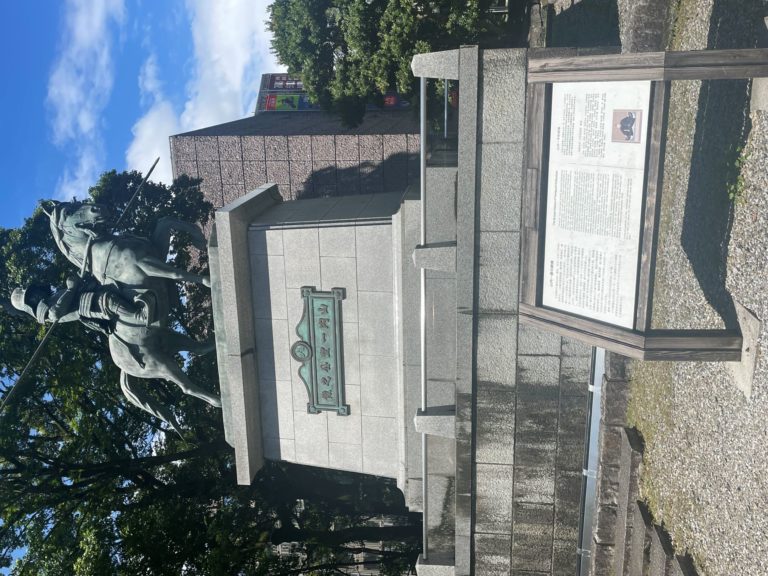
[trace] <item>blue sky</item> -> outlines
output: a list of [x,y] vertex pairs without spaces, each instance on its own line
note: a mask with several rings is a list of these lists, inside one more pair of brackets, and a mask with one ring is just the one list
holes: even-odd
[[171,174],[168,141],[170,135],[244,117],[254,110],[261,73],[279,70],[269,49],[269,37],[264,24],[268,0],[10,0],[0,3],[3,87],[0,91],[0,124],[3,134],[0,227],[19,227],[40,199],[82,197],[105,169],[148,169],[155,157],[162,157],[152,179],[170,182]]

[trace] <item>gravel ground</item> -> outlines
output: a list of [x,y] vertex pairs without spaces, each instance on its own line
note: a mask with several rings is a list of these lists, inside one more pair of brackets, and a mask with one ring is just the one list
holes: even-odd
[[[732,298],[737,300],[765,321],[759,337],[759,353],[751,398],[746,398],[734,385],[724,363],[634,363],[632,367],[632,397],[629,420],[643,431],[646,442],[642,487],[657,520],[665,523],[678,549],[688,549],[703,575],[768,575],[768,335],[768,113],[749,111],[749,84],[745,82],[675,82],[671,95],[653,319],[655,326],[673,328],[710,328],[737,325]],[[754,46],[768,11],[768,1],[682,0],[677,8],[670,49],[681,50]],[[738,175],[736,160],[741,155],[745,158],[741,171],[744,181],[739,200],[731,204],[726,188]]]

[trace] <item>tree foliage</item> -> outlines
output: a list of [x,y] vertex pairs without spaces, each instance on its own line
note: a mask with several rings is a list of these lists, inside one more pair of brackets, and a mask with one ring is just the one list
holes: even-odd
[[416,85],[409,65],[414,54],[456,48],[463,44],[475,43],[497,27],[487,13],[488,0],[275,0],[269,7],[268,29],[273,33],[272,48],[281,63],[287,66],[289,72],[300,76],[310,97],[325,109],[338,111],[349,124],[359,124],[367,102],[376,100],[389,90],[396,90],[406,96],[415,94]]
[[[393,485],[376,478],[276,464],[266,465],[251,487],[237,487],[231,450],[224,440],[220,412],[164,382],[152,381],[150,387],[160,400],[174,408],[185,430],[184,438],[166,432],[159,421],[128,403],[120,392],[117,369],[112,364],[105,338],[76,323],[58,325],[26,384],[0,414],[0,566],[10,566],[13,551],[24,550],[24,555],[12,566],[12,575],[244,575],[297,573],[308,566],[329,566],[345,562],[356,545],[355,529],[365,526],[365,519],[383,511],[405,519],[402,497]],[[75,268],[59,254],[51,238],[47,217],[40,208],[18,229],[0,229],[0,301],[6,309],[12,288],[32,281],[60,287]],[[204,224],[211,216],[212,206],[204,200],[195,181],[183,178],[170,187],[149,182],[123,222],[122,233],[148,236],[158,218],[169,215]],[[31,356],[46,329],[30,318],[0,312],[0,390],[4,398]],[[201,338],[212,330],[208,290],[184,284],[185,307],[175,309],[179,328]],[[91,199],[110,205],[120,215],[142,178],[138,172],[107,172],[89,192]],[[187,358],[186,371],[193,380],[212,391],[218,386],[214,355]],[[177,265],[203,272],[207,266],[205,254],[195,254],[183,234],[175,235],[170,258]],[[272,554],[272,544],[282,532],[306,543],[306,559],[281,558]],[[394,543],[380,553],[385,565],[396,571],[413,560],[415,545]],[[337,525],[353,543],[319,537]],[[297,498],[305,499],[305,508],[296,509]],[[328,567],[315,570],[319,574],[333,571]]]

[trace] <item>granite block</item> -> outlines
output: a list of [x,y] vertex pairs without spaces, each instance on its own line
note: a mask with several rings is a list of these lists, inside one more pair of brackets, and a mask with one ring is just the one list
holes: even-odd
[[301,295],[300,288],[286,288],[287,317],[290,333],[291,343],[298,339],[295,329],[302,317],[304,309],[304,301]]
[[336,181],[340,195],[351,195],[361,193],[360,166],[357,161],[338,161],[336,164]]
[[533,394],[549,397],[557,397],[559,392],[560,358],[553,356],[534,356],[520,355],[517,360],[517,386],[520,393]]
[[243,160],[247,162],[250,161],[263,162],[266,160],[265,155],[265,145],[263,136],[243,136],[242,139]]
[[555,481],[555,477],[550,469],[535,467],[529,467],[515,466],[514,500],[517,502],[522,502],[542,504],[554,504]]
[[551,504],[537,504],[525,502],[514,502],[513,507],[514,521],[516,526],[517,524],[548,526],[551,532],[554,517],[554,506]]
[[585,447],[585,437],[568,438],[567,441],[560,439],[557,445],[557,455],[556,463],[559,470],[568,471],[581,472],[584,467]]
[[323,227],[319,229],[320,257],[328,256],[350,258],[354,258],[356,254],[355,245],[355,226],[343,226]]
[[220,163],[221,169],[222,184],[238,184],[242,185],[244,182],[244,176],[242,162],[223,161]]
[[302,135],[298,136],[288,136],[287,140],[288,142],[289,159],[292,161],[312,161],[312,146],[311,137],[307,135]]
[[[294,411],[307,412],[307,408],[309,403],[309,394],[306,386],[301,379],[298,373],[298,369],[300,365],[291,358],[291,379],[293,399]],[[292,336],[294,340],[295,342],[296,337]]]
[[[276,256],[283,256],[283,230],[279,229],[258,229],[249,231],[249,253],[256,254]],[[267,269],[258,269],[252,268],[252,274],[264,273]]]
[[329,466],[329,452],[327,423],[328,413],[310,414],[305,411],[294,411],[294,427],[296,451],[296,462],[303,464],[325,467]]
[[395,360],[393,357],[360,355],[359,359],[360,365],[360,377],[362,401],[362,413],[367,416],[374,416],[395,417],[397,406],[397,380]]
[[555,539],[553,545],[552,576],[572,576],[577,573],[577,568],[579,560],[577,552],[577,544],[571,541],[565,540],[559,540]]
[[286,136],[265,136],[264,142],[265,150],[265,157],[266,161],[289,161],[288,150],[288,142]]
[[189,160],[187,159],[178,159],[177,157],[174,161],[175,172],[177,177],[182,175],[186,175],[192,178],[198,178],[198,172],[197,161],[194,159]]
[[480,159],[480,183],[481,187],[480,198],[480,230],[485,231],[520,231],[523,180],[523,162],[525,151],[523,144],[489,143],[484,142]]
[[357,135],[335,135],[336,157],[336,161],[344,161],[359,162],[360,161],[359,150],[359,141]]
[[525,116],[526,60],[526,49],[517,50],[485,50],[480,53],[480,64],[483,76],[479,96],[482,112],[482,139],[484,144],[490,142],[513,142],[520,143],[524,142]]
[[290,163],[287,161],[267,161],[266,163],[267,181],[284,186],[290,186]]
[[629,398],[629,386],[627,382],[623,381],[610,381],[604,379],[602,389],[602,400],[603,421],[606,425],[613,426],[625,426],[626,422],[627,406]]
[[288,319],[287,310],[284,257],[278,255],[268,256],[263,254],[251,253],[252,289],[253,308],[255,318],[261,318]]
[[514,385],[516,366],[516,351],[517,317],[512,315],[490,314],[479,314],[477,322],[477,379],[510,385]]
[[219,152],[219,156],[222,162],[227,161],[231,162],[242,163],[243,158],[242,153],[241,140],[239,136],[218,136]]
[[485,232],[480,237],[478,296],[478,308],[483,311],[516,312],[518,307],[518,284],[520,245],[519,232]]
[[589,358],[585,357],[564,357],[561,359],[560,376],[560,386],[561,396],[579,396],[583,397],[588,395],[588,387],[590,383],[591,369],[591,363]]
[[559,356],[561,349],[561,339],[559,335],[553,332],[546,331],[536,328],[524,323],[519,324],[518,341],[518,354],[523,355],[550,355]]
[[292,462],[296,462],[295,439],[268,437],[264,437],[262,440],[264,448],[264,457],[273,460],[278,460]]
[[384,192],[384,181],[383,166],[380,161],[362,161],[359,166],[360,176],[360,192],[363,194],[377,194]]
[[514,404],[503,403],[495,404],[478,404],[476,418],[476,461],[479,463],[514,464],[516,448],[514,442],[515,428],[515,421]]
[[245,186],[248,191],[255,189],[267,182],[266,162],[244,161],[243,166],[244,178]]
[[590,345],[569,337],[562,337],[562,354],[565,358],[567,356],[576,357],[587,357],[591,358],[593,348]]
[[303,286],[312,286],[319,287],[321,283],[318,232],[316,228],[298,229],[284,230],[283,234],[286,278],[286,288],[299,288]]
[[198,162],[204,161],[211,162],[219,162],[219,156],[218,141],[216,136],[195,136],[195,145]]
[[405,190],[408,183],[408,165],[406,160],[399,161],[386,162],[383,166],[384,186],[384,192],[392,192]]
[[336,161],[335,144],[335,138],[331,135],[313,135],[311,138],[311,151],[313,161],[324,160]]
[[383,156],[385,160],[396,155],[401,155],[403,160],[406,160],[406,156],[408,153],[407,138],[405,134],[401,134],[391,135],[385,134],[382,139],[383,151]]
[[560,402],[560,413],[558,427],[558,437],[564,441],[585,436],[586,432],[588,408],[586,397],[561,397]]
[[475,532],[502,534],[510,534],[512,530],[512,501],[513,479],[513,467],[505,465],[476,463],[476,490],[475,495],[476,501]]
[[290,343],[287,321],[283,319],[270,319],[258,318],[254,320],[255,330],[259,379],[291,381]]
[[171,152],[175,161],[183,160],[196,162],[197,158],[196,154],[194,137],[184,136],[173,136],[170,138]]
[[455,49],[418,54],[414,56],[411,62],[411,69],[414,76],[419,77],[447,79],[459,80],[459,51]]
[[537,467],[551,471],[553,475],[555,470],[557,447],[556,441],[549,439],[542,439],[534,435],[523,434],[518,436],[514,449],[515,464],[524,467]]
[[474,564],[475,574],[486,576],[509,576],[511,561],[511,544],[509,535],[502,535],[477,533],[474,540],[475,548]]
[[223,204],[226,205],[236,201],[244,195],[245,195],[245,189],[243,183],[237,184],[222,184],[222,192]]
[[572,542],[576,544],[578,539],[581,495],[584,476],[578,472],[570,472],[558,471],[555,488],[555,538]]
[[558,399],[539,396],[518,395],[517,404],[517,438],[525,438],[535,441],[555,440],[557,434],[558,418]]
[[277,382],[260,379],[259,383],[260,407],[262,430],[264,437],[294,438],[293,409],[292,387],[290,381]]
[[552,524],[519,522],[515,521],[512,549],[512,570],[538,571],[547,573],[551,570],[553,539],[553,533]]
[[409,154],[413,154],[417,156],[417,158],[420,153],[420,134],[407,134],[407,150]]
[[342,302],[342,318],[344,322],[358,322],[357,303],[357,287],[356,260],[352,258],[328,257],[320,257],[321,285],[319,288],[325,291],[329,291],[335,288],[344,288],[346,291],[345,298]]
[[359,157],[360,161],[379,161],[383,160],[383,142],[381,134],[372,134],[368,135],[359,135]]
[[[336,167],[334,161],[316,160],[313,163],[313,170],[312,179],[316,195],[323,197],[336,194],[336,187],[337,183],[336,172]],[[322,191],[331,191],[331,194],[326,194]]]
[[349,384],[359,384],[361,380],[360,369],[358,331],[358,323],[344,322],[342,328],[345,382]]
[[[331,442],[329,445],[329,466],[332,468],[357,472],[363,472],[362,446],[359,444],[355,444],[337,443]],[[332,420],[329,419],[329,425]]]
[[398,468],[398,436],[396,419],[371,416],[362,416],[363,453],[363,472],[393,478],[397,478]]
[[597,507],[596,516],[596,528],[594,532],[594,541],[598,544],[602,544],[611,545],[615,543],[616,534],[615,534],[618,515],[618,510],[617,506],[601,505]]
[[394,356],[395,348],[393,306],[392,294],[384,292],[365,292],[358,292],[359,347],[361,355],[373,355]]
[[198,166],[200,177],[203,181],[203,183],[212,186],[221,187],[221,174],[219,162],[203,161],[199,161]]
[[362,425],[361,392],[360,386],[346,384],[344,388],[345,402],[350,408],[348,416],[341,416],[337,414],[329,413],[328,420],[328,428],[329,442],[361,445],[362,441]]
[[292,187],[303,188],[307,183],[311,183],[312,167],[311,161],[290,161],[290,181]]
[[380,226],[356,226],[355,231],[355,241],[357,257],[357,286],[360,291],[393,292],[392,228],[388,224]]

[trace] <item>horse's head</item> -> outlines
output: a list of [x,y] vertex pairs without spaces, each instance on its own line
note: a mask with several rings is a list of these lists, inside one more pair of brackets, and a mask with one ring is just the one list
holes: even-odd
[[49,217],[51,231],[54,239],[61,252],[71,261],[79,266],[81,262],[83,247],[90,237],[92,239],[109,234],[106,225],[110,220],[111,212],[107,206],[99,204],[84,202],[62,202],[50,201],[50,210],[44,210]]

